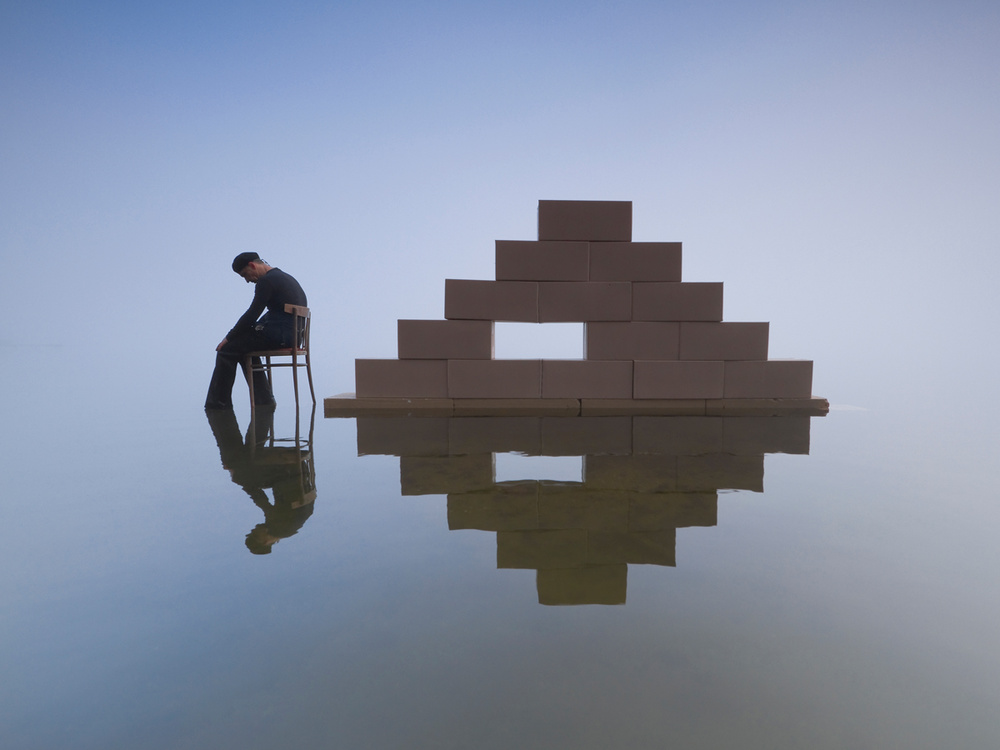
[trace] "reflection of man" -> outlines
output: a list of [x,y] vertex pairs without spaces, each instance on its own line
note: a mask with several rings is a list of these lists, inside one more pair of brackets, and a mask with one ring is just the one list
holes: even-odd
[[[248,252],[237,255],[231,267],[248,282],[257,286],[250,306],[216,348],[216,362],[205,404],[205,409],[223,409],[232,407],[232,391],[237,366],[242,364],[244,356],[251,351],[286,348],[292,346],[295,334],[295,316],[285,312],[285,304],[307,306],[306,295],[297,281],[290,275],[262,261],[257,253]],[[254,392],[256,405],[273,405],[274,401],[266,375],[257,369],[254,373]],[[254,365],[260,365],[259,358],[254,358]]]
[[[245,440],[240,432],[233,409],[208,410],[207,416],[218,446],[223,465],[229,472],[234,483],[238,484],[264,513],[264,520],[247,535],[246,545],[253,554],[268,554],[273,543],[296,534],[313,512],[315,492],[312,486],[311,454],[296,447],[266,447],[267,438],[273,428],[273,410],[260,410],[251,420]],[[272,488],[275,503],[270,502],[263,488]]]

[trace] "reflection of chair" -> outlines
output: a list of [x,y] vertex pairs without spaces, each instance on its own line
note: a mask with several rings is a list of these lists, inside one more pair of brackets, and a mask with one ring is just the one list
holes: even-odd
[[[300,436],[298,410],[296,414],[295,437],[278,439],[275,435],[272,412],[264,411],[270,416],[262,423],[253,415],[248,430],[247,444],[250,448],[252,462],[257,467],[272,475],[277,472],[293,480],[292,486],[282,483],[284,490],[282,499],[295,509],[311,503],[316,499],[315,471],[312,445],[315,420],[315,406],[314,402],[307,438]],[[278,501],[279,486],[276,482],[273,486]]]
[[[273,389],[271,374],[271,367],[292,367],[292,372],[296,405],[298,409],[298,369],[302,367],[306,368],[313,405],[316,403],[311,372],[310,353],[310,338],[311,316],[309,307],[285,304],[285,312],[295,315],[295,335],[292,346],[288,348],[251,352],[246,355],[244,365],[248,378],[251,410],[255,409],[253,371],[265,371],[269,386]],[[290,362],[272,362],[272,357],[292,357]],[[254,364],[254,358],[262,358],[258,364]]]

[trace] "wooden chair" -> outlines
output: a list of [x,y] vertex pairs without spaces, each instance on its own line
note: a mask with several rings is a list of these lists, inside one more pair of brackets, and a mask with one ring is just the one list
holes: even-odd
[[[273,386],[271,372],[272,367],[291,367],[292,371],[296,406],[297,411],[299,402],[298,385],[298,369],[304,367],[307,373],[311,396],[314,407],[316,402],[311,372],[310,351],[310,339],[311,317],[309,307],[285,304],[285,312],[295,315],[295,336],[291,347],[281,349],[249,352],[245,357],[244,367],[248,377],[249,391],[252,413],[255,408],[253,377],[253,371],[264,371],[273,394]],[[274,357],[291,357],[290,362],[271,362]],[[259,365],[254,365],[253,360],[258,357],[262,360]]]

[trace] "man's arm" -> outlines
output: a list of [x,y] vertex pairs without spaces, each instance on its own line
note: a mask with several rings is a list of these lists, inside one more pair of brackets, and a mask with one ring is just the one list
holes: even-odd
[[273,288],[264,275],[256,282],[254,297],[248,309],[239,319],[219,345],[217,351],[229,340],[237,337],[248,331],[256,322],[265,309],[268,301],[273,293]]

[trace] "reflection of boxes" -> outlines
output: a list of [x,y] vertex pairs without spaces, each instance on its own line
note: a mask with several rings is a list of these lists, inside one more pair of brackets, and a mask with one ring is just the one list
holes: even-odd
[[665,566],[675,566],[675,544],[676,532],[674,528],[654,531],[634,532],[592,531],[588,533],[588,563],[597,564],[629,563],[634,564],[651,564]]
[[[400,453],[402,495],[447,494],[448,529],[471,529],[496,532],[498,568],[536,569],[539,601],[544,604],[612,604],[625,602],[628,564],[675,566],[677,528],[715,526],[718,521],[718,489],[763,490],[764,452],[808,453],[810,421],[809,416],[780,417],[656,416],[525,417],[358,418],[358,453]],[[582,456],[582,482],[535,480],[496,482],[494,454],[512,452],[543,456]]]
[[402,495],[448,494],[450,492],[466,492],[491,488],[494,483],[494,464],[492,454],[433,457],[409,456],[400,457],[400,472]]
[[529,455],[538,455],[542,454],[541,417],[501,417],[458,417],[448,420],[448,453],[455,454],[488,453],[519,453]]
[[763,492],[764,459],[762,455],[750,456],[738,456],[727,454],[708,454],[695,456],[677,456],[677,489],[682,491],[693,490],[743,489],[758,492]]
[[684,527],[702,527],[715,526],[717,522],[717,492],[678,492],[676,493],[635,493],[630,496],[628,526],[629,531],[646,531],[670,529]]
[[700,416],[692,417],[638,416],[633,418],[633,450],[637,454],[693,455],[707,453],[718,453],[724,450],[724,419]]
[[546,483],[541,483],[538,501],[538,526],[543,529],[576,529],[624,531],[628,530],[629,510],[629,494],[619,490],[592,490],[580,485],[574,486]]
[[545,605],[574,605],[597,604],[614,605],[626,603],[627,581],[627,564],[617,565],[590,565],[583,567],[567,569],[545,569],[537,571],[536,580],[539,603]]
[[617,416],[658,415],[669,414],[677,416],[705,416],[708,402],[704,399],[644,399],[640,400],[624,399],[580,399],[580,414],[584,416]]
[[617,489],[646,492],[668,492],[677,489],[676,456],[648,455],[589,455],[584,458],[584,482],[589,488]]
[[587,532],[583,530],[568,530],[502,531],[497,533],[497,568],[520,568],[535,569],[580,567],[587,563]]
[[581,456],[592,453],[603,453],[626,455],[632,453],[632,425],[630,417],[579,417],[571,419],[556,417],[550,417],[542,419],[542,455],[557,456]]
[[810,416],[783,416],[757,417],[723,417],[725,438],[723,451],[728,453],[752,455],[758,455],[766,453],[808,454],[810,442]]
[[442,417],[433,418],[389,417],[359,417],[357,419],[357,435],[358,455],[436,456],[446,456],[449,452],[449,426],[452,420]]
[[538,505],[538,483],[534,481],[500,483],[491,489],[478,492],[447,495],[447,516],[449,529],[476,529],[489,531],[532,530],[539,528]]

